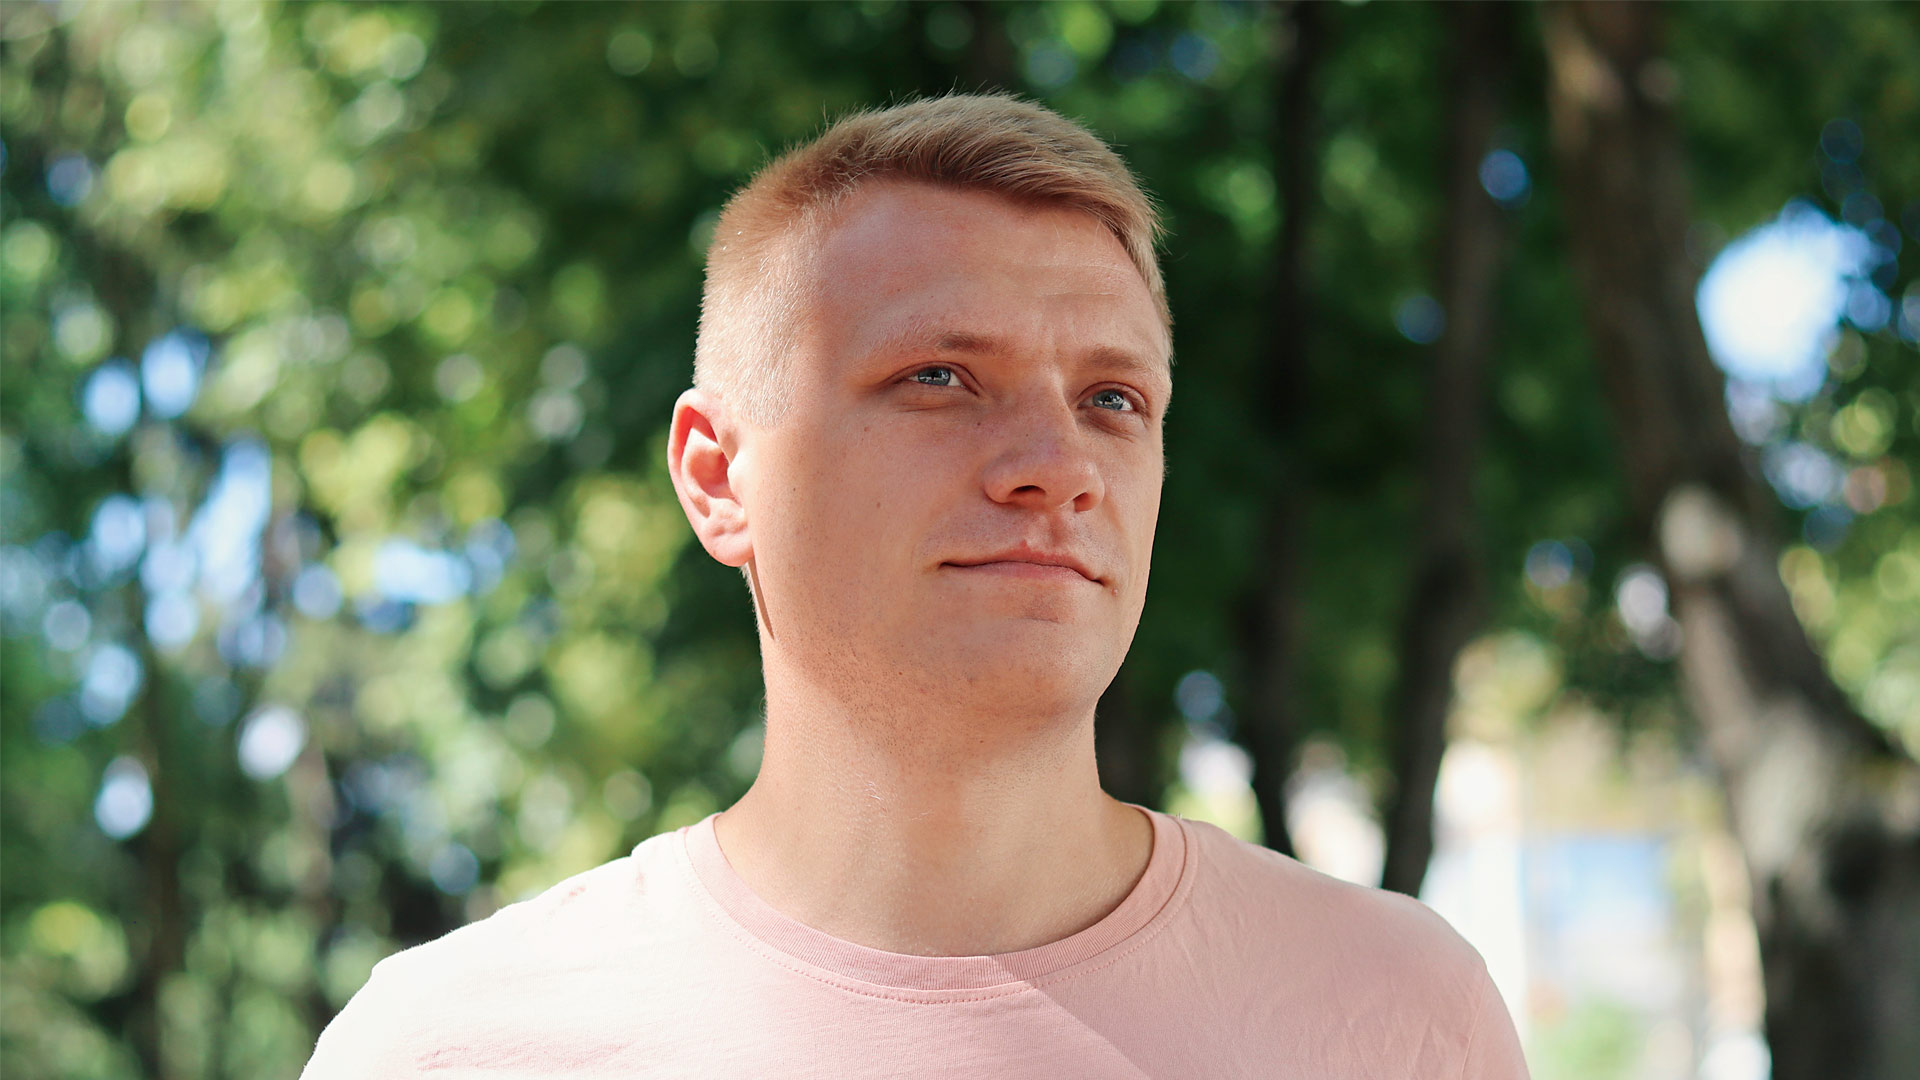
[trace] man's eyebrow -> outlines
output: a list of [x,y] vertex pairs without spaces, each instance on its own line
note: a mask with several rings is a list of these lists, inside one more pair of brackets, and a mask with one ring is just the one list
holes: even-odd
[[915,316],[874,346],[869,355],[876,358],[906,353],[927,351],[981,354],[999,351],[1004,343],[990,335],[975,333],[953,327],[927,316]]
[[1097,365],[1150,377],[1170,377],[1171,360],[1157,362],[1148,360],[1129,350],[1108,346],[1097,346],[1087,351],[1084,358]]
[[[1012,351],[1003,338],[915,319],[895,333],[882,340],[870,354],[875,357],[917,352],[954,353],[968,355],[984,355]],[[1097,365],[1145,375],[1170,377],[1170,363],[1151,361],[1131,350],[1111,345],[1096,345],[1081,353],[1081,360]]]

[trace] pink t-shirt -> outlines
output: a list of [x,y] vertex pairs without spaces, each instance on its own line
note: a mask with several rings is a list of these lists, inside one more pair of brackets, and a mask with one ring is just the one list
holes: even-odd
[[1039,1079],[1273,1077],[1313,1080],[1522,1080],[1527,1074],[1513,1025],[1478,953],[1441,918],[1415,899],[1339,881],[1211,825],[1147,810],[1155,830],[1150,865],[1122,903],[1098,923],[1059,941],[1019,952],[986,956],[928,957],[891,953],[840,940],[784,916],[754,894],[730,867],[715,838],[712,817],[640,843],[632,852],[437,940],[388,957],[322,1035],[303,1076],[309,1080],[375,1080],[392,1077],[670,1077],[853,1080],[872,1077],[1034,1078]]

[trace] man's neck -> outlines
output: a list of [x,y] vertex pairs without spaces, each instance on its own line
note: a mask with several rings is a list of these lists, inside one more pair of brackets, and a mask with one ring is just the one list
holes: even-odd
[[720,848],[746,885],[775,909],[819,931],[870,948],[922,956],[990,955],[1038,947],[1090,927],[1118,906],[1146,870],[1153,844],[1152,824],[1140,811],[1112,799],[1099,787],[1091,716],[991,754],[991,739],[941,740],[906,735],[931,729],[888,720],[864,723],[837,711],[771,712],[760,774],[747,794],[714,821]]

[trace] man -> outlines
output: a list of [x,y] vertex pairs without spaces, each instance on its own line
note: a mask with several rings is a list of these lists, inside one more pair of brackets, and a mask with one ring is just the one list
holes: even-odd
[[848,117],[762,171],[724,210],[711,245],[693,388],[676,403],[669,439],[669,470],[690,524],[712,557],[743,570],[758,616],[767,698],[766,748],[757,781],[736,805],[431,943],[387,959],[321,1039],[307,1076],[962,1077],[1524,1078],[1514,1028],[1477,952],[1418,901],[1340,882],[1216,828],[1114,800],[1100,789],[1094,754],[1094,704],[1116,673],[1141,617],[1164,467],[1160,426],[1171,396],[1170,323],[1154,249],[1156,214],[1122,162],[1093,135],[1047,110],[1003,96],[956,95]]

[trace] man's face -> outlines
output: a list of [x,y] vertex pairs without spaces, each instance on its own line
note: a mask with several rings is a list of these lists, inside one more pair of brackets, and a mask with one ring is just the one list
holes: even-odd
[[765,644],[793,674],[852,702],[903,705],[915,698],[1033,718],[1090,706],[1120,665],[1142,612],[1163,473],[1161,419],[1170,399],[1169,343],[1148,289],[1116,237],[1084,210],[1019,203],[988,193],[888,180],[858,191],[821,241],[794,354],[793,395],[778,425],[746,431],[729,474],[746,512],[755,566],[774,640]]

